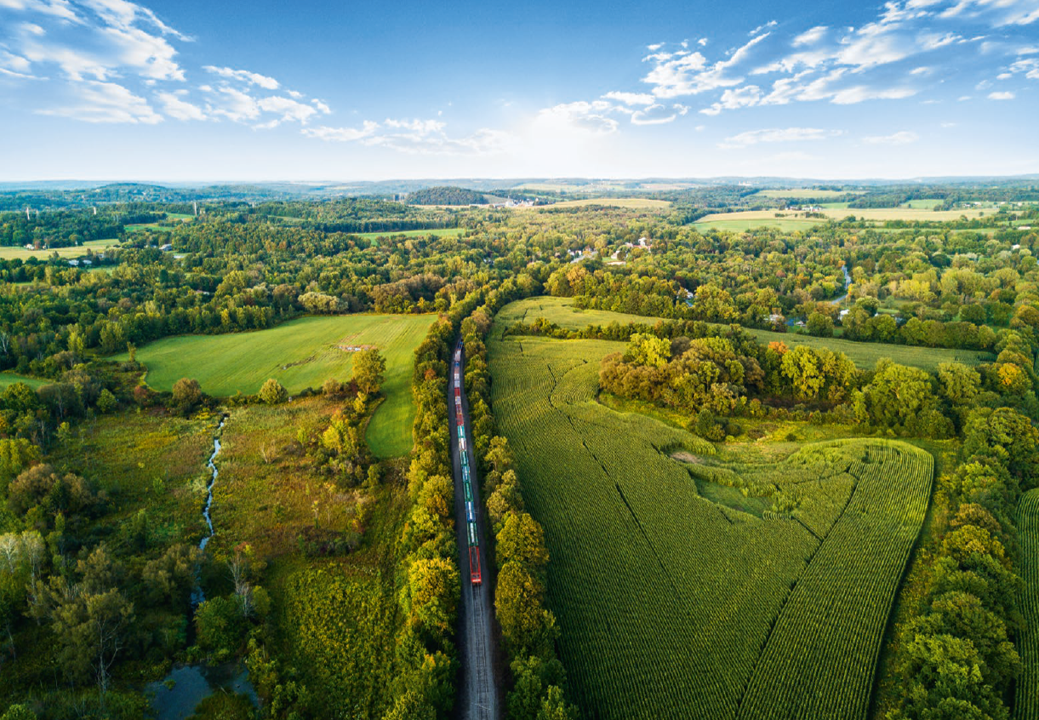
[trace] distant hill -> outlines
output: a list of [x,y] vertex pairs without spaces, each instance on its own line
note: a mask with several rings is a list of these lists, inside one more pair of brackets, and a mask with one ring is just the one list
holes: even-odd
[[407,195],[406,202],[413,205],[451,205],[464,206],[476,204],[487,204],[487,199],[483,193],[464,188],[451,186],[437,186],[418,190]]

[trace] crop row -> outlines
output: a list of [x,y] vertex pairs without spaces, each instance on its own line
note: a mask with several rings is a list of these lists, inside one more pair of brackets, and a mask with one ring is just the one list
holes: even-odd
[[[754,710],[770,658],[791,657],[797,639],[827,641],[844,652],[815,674],[848,677],[848,689],[833,701],[814,703],[813,708],[841,707],[853,712],[868,699],[873,663],[894,588],[919,525],[916,507],[925,502],[931,474],[923,461],[904,446],[875,441],[800,453],[780,466],[767,469],[740,467],[725,475],[745,485],[786,493],[795,508],[766,521],[701,498],[688,471],[666,454],[679,447],[708,456],[712,447],[695,437],[640,415],[615,413],[594,402],[599,359],[621,346],[600,342],[521,339],[492,342],[490,353],[495,409],[516,456],[529,509],[543,525],[550,554],[550,601],[562,631],[561,653],[577,698],[590,715],[603,718],[696,717],[802,717],[797,701],[788,698],[765,711]],[[812,677],[814,656],[803,656],[796,672]],[[862,602],[844,597],[855,582],[863,584]],[[854,540],[860,536],[870,540],[858,557]],[[856,571],[839,579],[841,568],[851,563]],[[897,530],[894,540],[885,544],[885,534]]]
[[1033,489],[1023,495],[1018,506],[1018,528],[1020,547],[1019,569],[1025,588],[1021,596],[1021,608],[1025,621],[1025,628],[1017,639],[1017,646],[1022,658],[1022,672],[1017,681],[1015,693],[1015,720],[1039,720],[1039,489]]

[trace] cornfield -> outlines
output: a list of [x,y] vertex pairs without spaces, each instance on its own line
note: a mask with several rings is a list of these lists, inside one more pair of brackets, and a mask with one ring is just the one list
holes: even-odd
[[[600,358],[624,345],[598,341],[556,341],[525,337],[491,342],[489,350],[496,418],[514,450],[528,508],[543,526],[550,555],[550,601],[562,631],[560,649],[575,697],[590,718],[859,718],[865,715],[882,635],[906,560],[925,517],[933,471],[931,456],[906,444],[881,440],[854,440],[811,445],[775,466],[721,466],[708,442],[642,415],[616,413],[594,402]],[[758,515],[708,500],[697,490],[697,481],[733,487],[772,506]],[[678,449],[699,456],[700,463],[685,465],[669,457]]]

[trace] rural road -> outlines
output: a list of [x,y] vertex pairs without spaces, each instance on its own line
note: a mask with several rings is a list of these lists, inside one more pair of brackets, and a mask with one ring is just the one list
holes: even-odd
[[462,583],[461,603],[459,609],[458,644],[461,661],[460,678],[456,700],[456,716],[463,720],[499,720],[501,713],[494,663],[497,656],[494,610],[492,593],[495,574],[488,566],[486,550],[487,528],[479,492],[480,485],[475,470],[469,409],[464,387],[464,352],[462,356],[461,390],[468,462],[471,473],[471,487],[479,534],[479,558],[483,581],[479,586],[471,583],[465,495],[463,487],[463,475],[454,399],[453,354],[449,373],[448,398],[455,502],[457,553]]

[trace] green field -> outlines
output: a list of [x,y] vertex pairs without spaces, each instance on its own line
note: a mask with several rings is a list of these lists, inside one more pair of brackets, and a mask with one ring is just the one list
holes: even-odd
[[[754,210],[728,213],[717,213],[705,216],[695,223],[694,227],[702,231],[712,229],[743,231],[759,227],[777,227],[784,230],[803,230],[826,220],[815,218],[805,218],[801,211]],[[823,206],[820,213],[828,219],[839,220],[852,216],[863,221],[877,222],[896,221],[926,221],[939,222],[957,220],[963,217],[971,219],[993,214],[991,210],[969,209],[945,211],[935,211],[927,207],[874,208],[863,209]]]
[[39,250],[27,250],[21,247],[12,247],[8,246],[0,247],[0,260],[8,260],[17,259],[26,260],[31,257],[43,260],[49,259],[55,254],[62,258],[76,258],[85,255],[88,248],[97,253],[102,252],[109,248],[119,246],[119,239],[102,239],[104,240],[87,241],[78,246]]
[[1015,720],[1039,720],[1039,489],[1032,489],[1024,494],[1019,502],[1017,519],[1020,547],[1020,574],[1024,584],[1020,600],[1021,610],[1025,620],[1025,628],[1017,642],[1023,665],[1023,671],[1017,682],[1015,697]]
[[30,386],[30,387],[37,388],[51,381],[23,376],[8,372],[2,372],[0,375],[0,391],[13,384],[20,382]]
[[702,219],[694,223],[694,227],[702,233],[713,229],[737,232],[743,232],[762,227],[775,228],[785,231],[805,231],[824,223],[824,220],[808,218],[774,217],[723,219],[718,216],[705,216],[712,219]]
[[940,199],[916,199],[904,203],[899,207],[918,209],[932,210],[943,203],[944,201]]
[[[836,338],[823,338],[791,333],[783,333],[747,328],[747,332],[763,343],[779,341],[791,348],[801,344],[843,352],[860,368],[872,369],[880,358],[889,358],[898,363],[933,371],[941,363],[954,361],[973,366],[993,359],[990,354],[978,351],[919,347],[879,343],[858,342]],[[546,296],[526,299],[509,304],[498,313],[498,320],[502,326],[520,322],[531,323],[540,316],[564,328],[576,330],[592,325],[625,324],[639,323],[652,325],[660,319],[656,318],[592,309],[581,309],[574,307],[572,299]]]
[[410,237],[426,237],[432,235],[438,237],[456,237],[460,236],[466,232],[466,228],[447,228],[443,229],[426,229],[403,231],[392,231],[361,233],[355,234],[359,237],[367,239],[375,239],[385,237],[397,237],[401,236]]
[[758,197],[792,199],[819,199],[839,197],[851,194],[864,194],[865,191],[845,191],[821,190],[806,188],[801,189],[781,190],[763,190],[755,194]]
[[806,445],[783,461],[722,466],[707,442],[642,415],[617,413],[594,402],[600,358],[625,346],[621,343],[510,337],[488,344],[496,416],[514,451],[528,509],[544,528],[548,551],[550,604],[561,629],[560,650],[574,698],[587,716],[608,719],[699,717],[726,720],[769,718],[864,718],[882,636],[904,567],[926,513],[933,471],[932,456],[906,444],[882,440],[852,440]]
[[181,336],[158,341],[138,349],[137,359],[148,368],[146,381],[155,389],[170,390],[175,382],[185,376],[197,379],[206,393],[220,397],[256,393],[267,378],[276,378],[293,394],[309,387],[319,388],[329,376],[344,380],[351,376],[353,352],[339,348],[369,346],[377,347],[387,360],[386,379],[383,388],[386,399],[369,425],[367,439],[372,451],[380,457],[398,456],[408,452],[412,445],[411,431],[414,413],[410,392],[410,382],[415,350],[436,317],[431,315],[359,315],[303,318],[263,331],[219,335]]
[[551,208],[567,208],[597,206],[613,207],[633,209],[666,209],[672,204],[667,201],[645,198],[592,198],[559,202],[544,207]]

